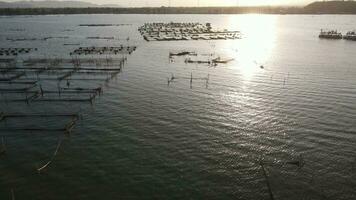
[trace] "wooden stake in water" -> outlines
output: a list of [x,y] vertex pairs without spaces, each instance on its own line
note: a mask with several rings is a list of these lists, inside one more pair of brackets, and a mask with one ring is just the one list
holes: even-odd
[[15,196],[14,191],[15,190],[11,189],[11,200],[15,200]]
[[193,80],[193,76],[191,72],[190,85],[191,90],[192,88]]
[[270,197],[271,200],[274,200],[274,198],[271,188],[268,178],[266,171],[264,167],[263,163],[260,163],[261,167],[263,171],[264,177],[265,177],[268,190]]
[[175,78],[173,73],[172,73],[170,78],[168,78],[168,87],[172,81],[174,81]]
[[210,74],[208,74],[206,81],[206,88],[208,88],[209,81],[210,77]]
[[42,98],[43,96],[43,90],[41,84],[39,86],[41,94]]
[[4,140],[4,137],[2,137],[2,146],[0,151],[0,155],[7,153],[6,152],[6,148]]

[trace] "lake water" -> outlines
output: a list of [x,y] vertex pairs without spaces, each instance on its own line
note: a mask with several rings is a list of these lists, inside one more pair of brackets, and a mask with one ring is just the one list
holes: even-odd
[[[356,42],[340,40],[322,40],[318,38],[320,29],[337,29],[345,33],[356,28],[356,16],[268,15],[70,15],[57,16],[21,16],[0,18],[0,47],[33,47],[39,50],[30,56],[64,57],[77,46],[63,46],[64,43],[79,43],[83,46],[116,46],[120,44],[138,45],[137,51],[128,57],[128,62],[123,71],[116,79],[105,85],[104,92],[92,106],[85,103],[53,104],[0,103],[0,110],[9,113],[37,113],[80,112],[83,116],[69,137],[60,133],[38,133],[32,132],[0,133],[5,136],[7,149],[6,155],[0,156],[0,199],[9,199],[12,188],[17,199],[53,200],[76,199],[260,199],[270,199],[260,162],[263,161],[271,188],[275,199],[356,199]],[[241,40],[145,42],[136,29],[146,22],[172,22],[211,22],[214,27],[241,31],[243,36]],[[169,51],[188,50],[203,54],[214,53],[223,57],[234,58],[233,62],[215,67],[184,63],[184,59],[176,59],[172,64],[168,58]],[[51,157],[56,148],[58,138],[63,138],[61,149],[45,173],[39,175],[35,169],[46,163]],[[173,74],[177,77],[209,77],[209,84],[202,80],[194,80],[191,89],[189,79],[179,79],[167,86],[167,80]],[[103,27],[78,27],[88,23],[127,23],[131,26]],[[49,37],[70,37],[39,41],[25,41],[11,42],[6,38],[40,38]],[[89,40],[85,38],[94,36],[115,37],[121,40]],[[305,166],[299,167],[284,163],[302,158]],[[57,119],[49,119],[46,125],[58,123]],[[36,124],[36,120],[31,120],[23,123]]]

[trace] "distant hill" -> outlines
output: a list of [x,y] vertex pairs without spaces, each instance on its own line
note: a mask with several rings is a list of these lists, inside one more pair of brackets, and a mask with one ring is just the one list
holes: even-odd
[[0,8],[77,8],[96,7],[121,7],[115,4],[101,5],[86,2],[76,1],[52,1],[46,0],[44,1],[25,1],[5,2],[1,2],[0,0]]
[[306,13],[320,14],[356,14],[356,2],[354,1],[349,1],[351,0],[347,1],[320,1],[312,3],[304,7],[304,9]]

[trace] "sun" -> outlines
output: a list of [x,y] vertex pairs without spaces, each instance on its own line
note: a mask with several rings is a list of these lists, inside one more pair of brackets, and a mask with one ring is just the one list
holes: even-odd
[[[220,3],[224,4],[224,6],[257,6],[270,5],[283,4],[285,1],[284,2],[280,0],[222,0],[222,1],[220,0]],[[215,4],[217,0],[210,0],[211,2],[212,4],[213,2],[211,1],[214,1]]]
[[[234,41],[229,43],[226,48],[230,47],[231,51],[230,55],[234,55],[238,65],[233,68],[241,73],[243,80],[249,80],[253,77],[256,72],[261,71],[261,66],[264,66],[270,60],[271,52],[274,48],[276,44],[276,32],[277,16],[263,16],[256,14],[249,14],[251,15],[235,16],[229,16],[229,26],[238,28],[242,34],[242,39]],[[236,49],[239,51],[236,54]]]

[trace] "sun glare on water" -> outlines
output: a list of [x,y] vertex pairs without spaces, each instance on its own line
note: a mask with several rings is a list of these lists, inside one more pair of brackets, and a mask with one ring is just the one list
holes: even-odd
[[244,80],[250,80],[257,71],[262,69],[270,57],[271,51],[274,47],[275,43],[276,31],[276,16],[246,15],[243,16],[231,16],[229,20],[229,26],[240,30],[242,35],[242,39],[233,41],[231,45],[233,49],[238,50],[234,54],[235,59],[238,65],[234,68],[242,74]]

